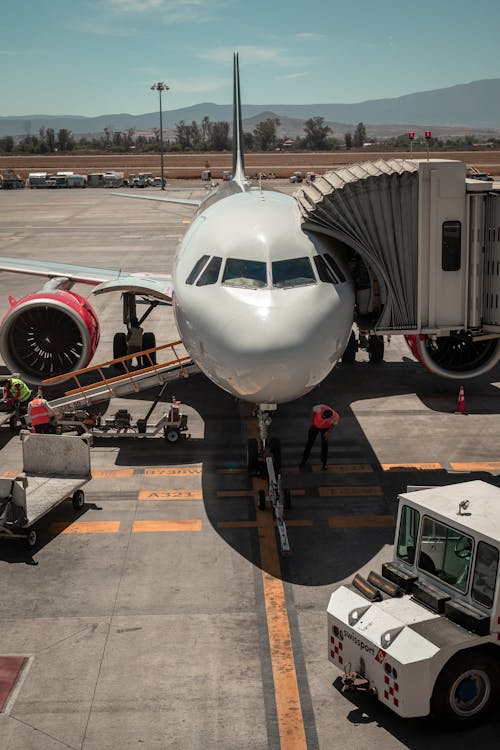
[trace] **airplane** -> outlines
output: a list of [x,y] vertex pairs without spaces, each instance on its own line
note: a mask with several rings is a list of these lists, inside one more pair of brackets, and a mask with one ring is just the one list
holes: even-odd
[[[172,304],[180,336],[193,360],[211,381],[236,397],[255,404],[260,414],[274,410],[278,404],[302,397],[323,381],[341,358],[353,357],[353,324],[356,314],[356,293],[363,270],[353,250],[333,238],[303,228],[298,201],[292,196],[251,183],[245,176],[238,56],[235,52],[233,80],[233,178],[210,192],[203,201],[165,196],[130,196],[142,199],[187,204],[196,208],[196,213],[177,250],[172,274],[145,273],[123,274],[119,271],[32,260],[0,258],[0,270],[48,277],[42,289],[17,301],[9,297],[10,308],[0,325],[0,349],[6,366],[31,383],[86,367],[92,358],[99,340],[99,323],[89,301],[71,290],[75,282],[93,285],[93,294],[120,290],[125,300],[135,299],[135,295]],[[415,356],[431,371],[453,377],[474,375],[475,361],[482,373],[499,360],[500,347],[487,341],[479,353],[476,344],[470,353],[463,344],[415,336],[407,338]],[[375,361],[381,358],[382,337],[371,334]],[[117,333],[115,357],[123,354],[124,334]],[[130,323],[135,302],[124,313],[124,320]],[[261,421],[261,436],[266,434]]]
[[245,175],[238,56],[234,54],[233,178],[201,200],[150,196],[139,197],[196,206],[197,212],[178,249],[171,276],[153,273],[121,275],[115,270],[81,267],[70,264],[0,258],[0,270],[49,277],[42,290],[18,300],[9,299],[10,307],[0,326],[0,349],[6,366],[34,384],[48,377],[85,367],[93,356],[99,339],[98,318],[87,300],[70,289],[75,282],[94,285],[94,294],[112,290],[133,292],[172,303],[176,322],[184,345],[194,361],[212,381],[236,397],[257,404],[275,405],[301,397],[321,382],[335,365],[345,348],[351,332],[354,309],[354,288],[343,259],[333,256],[328,240],[301,229],[298,205],[292,196],[252,185]]

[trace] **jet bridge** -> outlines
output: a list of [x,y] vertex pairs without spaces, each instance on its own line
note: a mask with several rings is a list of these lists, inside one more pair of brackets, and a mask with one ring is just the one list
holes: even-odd
[[356,292],[357,322],[375,335],[405,334],[414,353],[422,363],[438,374],[456,378],[471,377],[489,371],[500,358],[500,183],[466,179],[466,168],[463,162],[447,160],[415,160],[397,159],[359,163],[325,174],[295,193],[302,215],[303,229],[332,237],[332,252],[342,254],[352,271]]

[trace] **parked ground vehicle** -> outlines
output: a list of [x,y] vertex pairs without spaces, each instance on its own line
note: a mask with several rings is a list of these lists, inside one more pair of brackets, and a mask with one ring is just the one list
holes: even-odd
[[289,181],[291,183],[301,183],[303,180],[303,176],[302,172],[298,171],[296,171],[290,176]]
[[328,607],[328,640],[329,660],[344,671],[344,689],[365,689],[402,717],[417,717],[432,714],[445,724],[465,726],[479,722],[498,702],[500,695],[500,609],[498,577],[500,550],[500,489],[480,480],[426,489],[400,495],[393,560],[382,565],[382,576],[372,571],[366,579],[356,574],[351,585],[342,585],[332,594]]

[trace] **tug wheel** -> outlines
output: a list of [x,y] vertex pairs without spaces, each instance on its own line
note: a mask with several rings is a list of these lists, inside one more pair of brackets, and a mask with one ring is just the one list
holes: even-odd
[[487,653],[476,649],[459,653],[448,662],[441,672],[436,682],[431,702],[431,711],[434,716],[448,725],[456,728],[472,726],[480,722],[491,711],[497,700],[500,686],[500,670],[497,660]]

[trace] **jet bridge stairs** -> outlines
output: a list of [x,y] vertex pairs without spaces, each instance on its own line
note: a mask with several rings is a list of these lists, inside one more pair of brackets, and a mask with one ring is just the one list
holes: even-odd
[[[181,340],[101,363],[67,374],[47,379],[42,382],[42,386],[55,386],[67,380],[73,380],[73,387],[66,391],[64,396],[50,401],[50,405],[56,410],[81,408],[117,397],[121,397],[149,389],[157,385],[163,385],[169,381],[188,377],[201,371],[187,354],[178,354],[178,348],[182,346]],[[137,367],[132,366],[133,359],[142,364]]]

